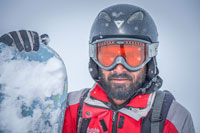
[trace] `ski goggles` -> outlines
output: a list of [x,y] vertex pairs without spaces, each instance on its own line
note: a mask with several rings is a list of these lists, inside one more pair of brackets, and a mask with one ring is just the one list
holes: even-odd
[[115,69],[116,65],[121,64],[127,69],[130,71],[136,71],[140,69],[146,64],[150,61],[151,58],[157,55],[157,50],[159,43],[153,43],[146,41],[138,39],[122,38],[118,38],[112,39],[104,39],[98,40],[90,44],[90,56],[97,65],[102,68],[106,70],[110,70]]

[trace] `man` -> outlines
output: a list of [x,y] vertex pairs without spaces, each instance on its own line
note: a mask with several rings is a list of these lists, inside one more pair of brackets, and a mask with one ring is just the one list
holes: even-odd
[[[156,133],[162,132],[167,133],[175,133],[179,132],[194,133],[194,127],[190,113],[181,105],[175,101],[173,96],[170,92],[164,91],[159,91],[162,85],[162,80],[158,75],[158,70],[156,62],[157,49],[159,44],[158,41],[158,35],[156,26],[152,18],[144,9],[132,5],[122,4],[118,4],[107,8],[101,11],[96,18],[91,29],[90,40],[90,53],[89,70],[92,77],[95,81],[94,87],[74,92],[68,93],[68,106],[65,113],[65,118],[63,128],[63,133],[82,132],[94,133],[107,132],[120,132],[149,133],[147,132]],[[36,33],[30,34],[32,32],[22,31],[29,35],[28,37],[33,46],[37,46],[34,36],[38,36]],[[5,35],[0,39],[8,44],[9,40],[15,39],[12,34]],[[21,30],[18,34],[23,39],[23,35]],[[29,43],[23,45],[32,46]]]

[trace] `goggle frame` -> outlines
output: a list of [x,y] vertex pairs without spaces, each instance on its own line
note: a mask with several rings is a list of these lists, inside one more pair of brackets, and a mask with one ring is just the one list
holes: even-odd
[[[153,57],[157,55],[158,54],[158,50],[159,42],[153,43],[150,42],[145,40],[132,38],[105,38],[107,39],[103,39],[97,40],[89,44],[89,55],[92,60],[101,68],[109,71],[114,69],[118,64],[122,64],[124,67],[130,71],[137,71],[147,64],[151,59]],[[136,67],[133,67],[128,64],[122,56],[118,56],[110,66],[105,66],[100,63],[97,59],[97,53],[96,55],[97,49],[96,50],[98,43],[102,42],[106,42],[107,41],[114,41],[118,42],[119,40],[119,46],[122,42],[127,41],[132,41],[144,43],[146,47],[146,57],[144,62],[140,65]]]

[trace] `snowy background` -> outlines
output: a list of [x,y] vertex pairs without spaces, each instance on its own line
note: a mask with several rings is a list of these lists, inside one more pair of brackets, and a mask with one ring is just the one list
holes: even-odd
[[[64,61],[67,68],[69,87],[69,91],[73,91],[92,86],[94,82],[89,74],[88,67],[88,46],[89,34],[92,23],[99,11],[113,4],[122,3],[122,0],[75,0],[71,1],[67,0],[52,1],[48,0],[0,0],[0,35],[10,31],[22,29],[29,29],[37,31],[39,34],[48,33],[51,39],[50,46],[57,51]],[[164,81],[162,89],[169,89],[175,96],[177,101],[183,105],[191,112],[197,133],[200,132],[200,117],[199,112],[200,106],[198,102],[198,96],[200,92],[200,88],[199,86],[200,80],[199,76],[200,72],[199,68],[200,62],[198,53],[200,49],[200,23],[200,0],[194,0],[187,1],[179,0],[164,0],[166,1],[154,0],[149,1],[141,0],[123,0],[123,3],[133,4],[142,7],[150,13],[158,27],[160,47],[159,46],[158,61],[158,65],[160,70],[160,74]]]

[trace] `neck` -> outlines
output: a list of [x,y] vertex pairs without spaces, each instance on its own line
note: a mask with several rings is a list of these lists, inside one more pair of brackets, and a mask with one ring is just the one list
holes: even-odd
[[121,105],[127,101],[128,100],[122,100],[112,99],[115,104],[117,105]]

